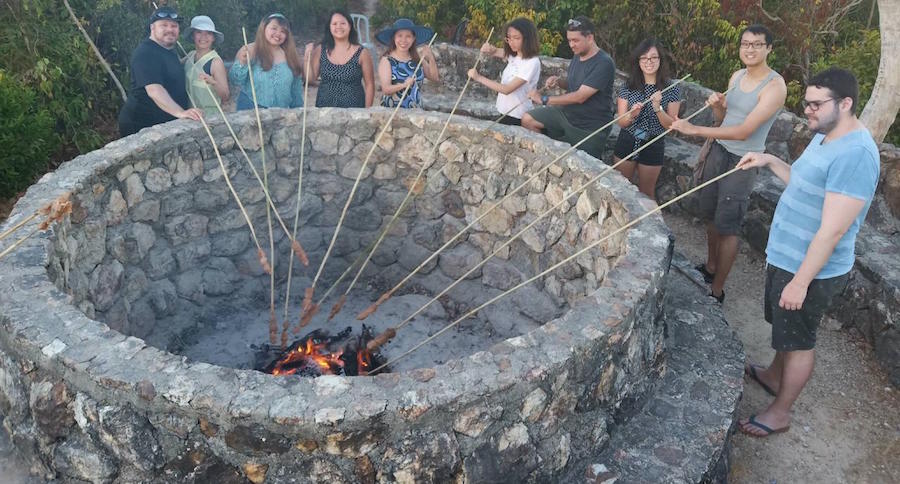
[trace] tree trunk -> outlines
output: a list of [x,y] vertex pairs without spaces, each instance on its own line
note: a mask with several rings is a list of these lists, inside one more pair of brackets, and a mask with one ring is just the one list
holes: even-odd
[[893,123],[900,107],[900,57],[895,53],[900,45],[900,0],[878,0],[881,46],[881,54],[878,75],[871,95],[863,111],[860,119],[867,127],[878,142],[882,141]]

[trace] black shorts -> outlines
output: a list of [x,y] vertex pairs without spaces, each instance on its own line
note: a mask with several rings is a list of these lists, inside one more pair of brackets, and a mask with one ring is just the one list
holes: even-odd
[[799,310],[785,310],[778,306],[784,287],[793,279],[794,274],[771,265],[767,265],[764,301],[765,320],[772,325],[772,348],[778,351],[812,350],[815,346],[817,328],[824,314],[831,304],[834,297],[842,292],[846,288],[850,273],[827,279],[814,279],[809,286],[805,300]]
[[[647,146],[628,160],[649,166],[662,166],[664,161],[665,139],[660,138]],[[614,155],[619,159],[623,159],[638,149],[655,136],[643,141],[637,139],[628,131],[622,128],[619,132],[614,151]]]
[[[712,221],[720,235],[739,235],[749,204],[749,199],[755,183],[758,169],[740,170],[700,190],[699,199],[699,206],[701,218],[706,221]],[[741,156],[728,152],[721,144],[713,142],[703,172],[701,182],[712,179],[734,168],[740,160]]]

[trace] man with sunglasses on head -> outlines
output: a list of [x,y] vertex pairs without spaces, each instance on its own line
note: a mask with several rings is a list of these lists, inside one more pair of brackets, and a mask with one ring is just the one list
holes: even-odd
[[853,74],[843,69],[830,68],[812,77],[808,83],[803,104],[809,127],[816,134],[799,158],[790,165],[772,155],[753,152],[746,154],[738,164],[744,171],[767,167],[787,185],[777,204],[770,230],[766,251],[767,263],[764,310],[766,321],[772,325],[772,346],[776,353],[768,368],[747,363],[744,373],[776,398],[763,412],[740,421],[741,431],[760,438],[785,431],[790,427],[792,405],[810,378],[814,365],[816,330],[833,297],[845,289],[855,258],[855,239],[872,201],[880,173],[879,153],[873,137],[855,115],[858,96],[858,83]]
[[[734,168],[742,156],[750,151],[761,152],[765,150],[765,141],[776,117],[784,105],[787,92],[784,79],[767,65],[767,57],[772,51],[772,34],[766,27],[757,24],[746,27],[740,37],[739,52],[740,58],[745,67],[732,74],[727,95],[720,93],[710,95],[707,102],[712,109],[718,127],[696,126],[685,120],[676,119],[670,127],[684,134],[714,139],[708,154],[700,182],[706,182]],[[711,295],[721,303],[725,300],[724,285],[738,253],[738,239],[756,177],[757,170],[737,172],[700,190],[699,200],[701,216],[707,223],[707,237],[708,253],[706,261],[695,267],[711,285]]]
[[149,20],[149,37],[143,40],[133,52],[130,64],[131,83],[128,98],[118,117],[120,135],[124,137],[137,132],[143,128],[177,119],[187,118],[199,121],[201,114],[199,110],[185,107],[190,105],[186,90],[184,69],[175,50],[177,40],[179,35],[181,18],[172,7],[163,6],[154,11]]
[[[540,106],[524,114],[521,121],[522,126],[532,131],[544,133],[550,137],[573,145],[587,138],[590,134],[613,119],[613,85],[615,74],[615,64],[609,55],[597,46],[594,36],[595,27],[587,17],[579,16],[568,21],[566,36],[574,55],[567,69],[567,78],[563,79],[553,75],[545,81],[545,89],[561,88],[566,90],[565,94],[554,96],[541,95],[537,90],[530,91],[529,96],[534,103]],[[608,129],[590,137],[579,147],[600,160],[609,133]]]

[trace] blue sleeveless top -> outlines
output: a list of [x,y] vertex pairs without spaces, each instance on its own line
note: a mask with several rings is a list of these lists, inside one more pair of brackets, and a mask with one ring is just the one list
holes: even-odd
[[[402,84],[411,77],[416,68],[417,63],[412,60],[406,61],[400,61],[392,57],[387,57],[391,68],[391,85]],[[409,92],[401,104],[402,108],[421,108],[420,89],[420,84],[424,79],[424,71],[420,68],[416,74],[416,83],[410,88]],[[396,107],[404,91],[402,90],[390,95],[383,95],[381,105],[385,107]]]

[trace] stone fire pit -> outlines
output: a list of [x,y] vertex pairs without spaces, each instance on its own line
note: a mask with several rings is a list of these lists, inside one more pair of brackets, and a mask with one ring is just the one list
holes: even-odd
[[[226,187],[208,138],[198,123],[176,122],[148,129],[69,162],[31,188],[6,222],[11,225],[59,194],[71,190],[76,207],[70,221],[32,239],[0,264],[0,412],[15,446],[37,474],[101,482],[421,482],[547,481],[584,473],[591,459],[607,446],[620,411],[649,390],[663,356],[662,293],[671,255],[667,229],[657,215],[508,297],[378,376],[275,377],[252,369],[256,347],[268,342],[268,276],[261,271],[247,227]],[[305,331],[315,328],[361,327],[353,317],[475,217],[568,146],[516,129],[460,117],[451,124],[436,161],[427,157],[445,115],[401,112],[375,151],[317,291],[318,296],[363,252],[394,212],[421,163],[431,163],[422,192],[391,231],[335,322],[324,322],[331,302]],[[289,224],[293,217],[300,150],[307,149],[299,239],[311,257],[309,268],[295,263],[289,314],[296,322],[303,289],[310,285],[362,160],[390,112],[318,109],[308,113],[308,146],[300,147],[301,111],[264,111],[272,198]],[[417,318],[381,351],[385,357],[396,356],[471,308],[557,262],[652,207],[620,176],[608,176],[542,223]],[[419,274],[365,323],[377,330],[395,325],[561,197],[604,168],[598,161],[578,151],[506,203]],[[220,119],[210,121],[230,173],[251,214],[264,247],[268,246],[263,194]],[[290,245],[276,226],[276,290],[280,321]],[[242,143],[258,164],[260,152],[253,113],[231,116]]]

